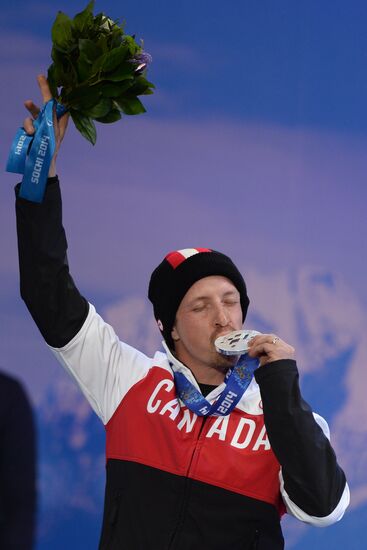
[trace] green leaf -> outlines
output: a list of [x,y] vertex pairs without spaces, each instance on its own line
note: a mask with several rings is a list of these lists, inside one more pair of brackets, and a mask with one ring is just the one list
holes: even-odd
[[126,44],[131,55],[132,56],[134,56],[137,52],[141,51],[141,47],[135,42],[134,37],[127,35],[126,34],[123,38],[124,44]]
[[52,38],[54,45],[62,49],[67,51],[71,44],[73,40],[72,33],[73,24],[71,19],[67,15],[60,11],[59,11],[56,18],[51,31]]
[[125,45],[120,45],[120,46],[112,50],[107,54],[102,67],[103,72],[112,72],[125,60],[128,53],[128,47]]
[[78,77],[78,81],[81,83],[87,81],[90,76],[91,70],[91,66],[89,62],[86,59],[84,55],[81,55],[78,60],[76,68],[77,73]]
[[95,0],[91,0],[87,5],[85,9],[82,12],[78,13],[75,17],[77,17],[81,15],[82,14],[89,13],[93,14],[94,4],[95,6]]
[[78,87],[73,88],[67,95],[65,99],[66,103],[73,109],[85,111],[91,108],[99,102],[101,97],[102,84],[99,84],[95,86],[86,85]]
[[61,52],[54,43],[51,54],[51,56],[54,63],[54,77],[55,81],[58,86],[64,86],[68,87],[74,85],[76,82],[76,74],[74,65],[71,60],[71,55]]
[[92,66],[91,73],[91,75],[94,75],[98,73],[101,69],[106,57],[106,56],[105,52],[104,54],[100,55],[94,62]]
[[47,78],[51,93],[54,98],[58,98],[58,92],[55,75],[55,65],[51,64],[48,69],[48,71]]
[[114,102],[118,107],[121,110],[128,115],[135,115],[140,114],[146,112],[146,110],[140,100],[136,97],[132,96],[130,97],[122,96],[122,97],[115,99]]
[[90,109],[86,110],[83,109],[83,114],[93,119],[103,117],[108,114],[112,107],[112,101],[108,98],[102,97],[98,103],[92,107]]
[[88,39],[84,39],[80,38],[78,42],[80,54],[92,65],[98,58],[102,53],[99,47],[92,40]]
[[83,11],[79,13],[74,17],[73,21],[74,29],[80,33],[85,33],[87,29],[91,28],[93,25],[93,12],[95,1],[91,0]]
[[123,30],[119,27],[117,25],[113,27],[109,36],[109,43],[110,49],[112,49],[118,47],[121,43],[122,38],[123,34]]
[[154,88],[154,85],[147,80],[142,76],[138,76],[135,80],[134,84],[129,91],[132,95],[146,95],[150,93],[154,92],[148,89],[150,88]]
[[89,141],[95,146],[96,140],[96,129],[93,121],[89,118],[79,113],[78,111],[70,110],[70,114],[73,121],[78,131]]
[[126,80],[119,83],[111,83],[107,82],[103,84],[102,91],[102,95],[105,97],[111,98],[115,98],[121,96],[122,92],[126,91],[131,85],[132,81]]
[[134,76],[134,68],[132,64],[128,62],[123,62],[122,64],[117,67],[114,71],[109,73],[105,75],[104,79],[114,82],[129,79],[133,80]]
[[97,43],[98,46],[98,48],[99,46],[103,53],[108,53],[109,49],[108,45],[107,36],[102,34],[101,34]]
[[96,118],[95,120],[102,123],[112,123],[117,121],[121,119],[121,114],[119,110],[117,109],[112,109],[108,114],[103,117]]
[[53,46],[51,53],[51,57],[55,64],[62,64],[64,60],[65,55],[58,50],[58,49]]
[[62,63],[58,63],[54,62],[53,65],[54,67],[52,71],[53,71],[53,78],[57,86],[67,86],[71,85],[72,81],[72,77],[71,73],[64,70],[63,65]]
[[73,62],[69,61],[64,65],[66,66],[60,68],[62,71],[62,85],[66,88],[74,88],[78,83],[78,79],[77,68]]

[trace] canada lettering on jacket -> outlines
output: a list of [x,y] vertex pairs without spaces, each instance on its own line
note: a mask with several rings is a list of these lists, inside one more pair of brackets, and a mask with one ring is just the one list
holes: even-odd
[[[227,432],[230,420],[233,422],[231,415],[219,416],[216,418],[206,434],[206,438],[216,437],[220,440],[228,443],[233,447],[240,449],[244,449],[248,448],[254,451],[263,450],[270,451],[270,444],[267,435],[265,425],[261,427],[260,434],[256,434],[256,423],[253,419],[246,417],[241,417],[235,420],[237,424],[235,431],[232,437],[227,437]],[[151,414],[167,415],[170,420],[175,422],[177,429],[181,431],[184,427],[187,434],[192,431],[197,420],[197,415],[186,408],[181,409],[180,404],[177,398],[166,401],[165,398],[174,388],[174,383],[172,379],[164,379],[159,382],[149,398],[147,405],[147,411]],[[178,417],[181,410],[183,414],[178,422]]]

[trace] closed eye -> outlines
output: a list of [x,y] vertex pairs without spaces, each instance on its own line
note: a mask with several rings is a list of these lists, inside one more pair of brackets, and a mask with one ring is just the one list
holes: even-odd
[[207,304],[201,303],[199,303],[197,304],[192,307],[192,311],[197,312],[203,311],[205,309],[206,305]]

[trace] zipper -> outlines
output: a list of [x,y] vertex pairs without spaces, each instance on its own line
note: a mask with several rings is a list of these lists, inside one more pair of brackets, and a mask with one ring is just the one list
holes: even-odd
[[203,417],[202,423],[200,427],[196,443],[191,456],[187,471],[187,475],[188,477],[193,468],[194,459],[196,459],[197,460],[199,452],[200,452],[204,438],[203,434],[204,428],[205,425],[208,418],[209,417]]
[[251,550],[257,550],[258,548],[260,533],[258,529],[256,529],[254,538],[252,543]]
[[184,519],[186,507],[187,502],[190,491],[190,486],[191,480],[188,476],[192,468],[193,462],[201,447],[203,429],[207,419],[207,417],[202,417],[202,421],[195,444],[190,459],[186,472],[185,480],[184,481],[183,494],[180,511],[178,517],[175,530],[172,534],[170,541],[168,545],[167,550],[174,549],[175,539],[180,530]]
[[109,512],[107,521],[109,533],[107,539],[106,544],[100,548],[108,550],[113,542],[114,536],[115,536],[116,526],[117,521],[121,502],[121,499],[123,491],[119,490],[113,499]]

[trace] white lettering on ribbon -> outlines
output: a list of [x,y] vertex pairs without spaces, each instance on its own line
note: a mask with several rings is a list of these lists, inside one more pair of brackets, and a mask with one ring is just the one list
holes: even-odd
[[26,135],[21,135],[15,148],[15,154],[17,155],[21,155],[22,150],[24,143],[24,142],[26,139]]
[[38,184],[40,175],[44,161],[44,156],[45,158],[49,145],[49,136],[44,135],[41,140],[38,153],[33,169],[31,181],[33,183]]

